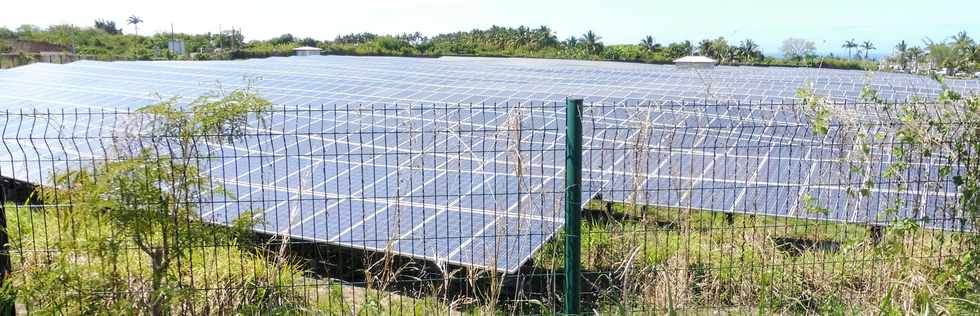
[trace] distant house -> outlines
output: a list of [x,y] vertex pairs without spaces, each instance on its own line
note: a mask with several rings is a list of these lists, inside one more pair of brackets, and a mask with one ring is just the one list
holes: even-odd
[[717,63],[714,59],[703,56],[686,56],[681,58],[674,60],[674,64],[680,69],[707,69],[714,68]]
[[322,51],[320,48],[305,46],[301,47],[293,48],[293,52],[294,50],[296,56],[315,56],[320,55],[321,51]]

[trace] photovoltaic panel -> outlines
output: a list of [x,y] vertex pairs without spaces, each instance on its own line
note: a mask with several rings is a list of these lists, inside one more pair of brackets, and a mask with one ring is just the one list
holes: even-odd
[[[498,58],[410,58],[320,56],[203,62],[80,62],[64,65],[34,64],[0,72],[0,111],[65,111],[66,115],[30,117],[4,123],[4,151],[0,153],[0,175],[41,183],[54,171],[79,167],[79,157],[96,158],[106,153],[102,143],[67,144],[56,141],[69,135],[109,135],[116,122],[81,120],[71,114],[80,110],[131,110],[175,95],[185,101],[212,91],[250,86],[281,108],[270,115],[269,126],[251,132],[283,135],[245,140],[217,150],[216,157],[246,156],[250,159],[223,159],[208,163],[211,173],[225,175],[216,181],[236,195],[223,203],[209,203],[201,214],[207,221],[228,224],[246,212],[257,210],[258,231],[370,250],[385,250],[438,262],[483,267],[514,272],[557,232],[563,219],[558,211],[563,177],[564,111],[560,104],[567,97],[582,97],[591,106],[585,114],[585,199],[601,192],[607,199],[676,207],[858,222],[884,222],[876,213],[852,211],[858,206],[893,197],[887,186],[862,199],[849,198],[840,183],[853,181],[819,171],[841,167],[832,149],[807,142],[805,122],[789,108],[763,105],[792,101],[798,88],[811,83],[816,93],[838,100],[856,100],[864,86],[872,86],[885,99],[935,98],[941,88],[929,78],[900,74],[820,69],[721,67],[705,72],[680,71],[672,66],[601,62]],[[528,130],[519,143],[533,167],[521,176],[514,175],[507,135],[453,132],[495,129],[507,124],[514,114]],[[802,196],[812,196],[836,210],[828,215],[800,212]],[[756,106],[684,107],[679,103],[706,100],[747,102]],[[936,205],[903,210],[897,216],[941,218]],[[961,92],[980,91],[977,80],[947,80],[948,85]],[[625,153],[636,142],[647,144],[642,158],[604,153],[601,148]],[[925,205],[951,193],[916,191]],[[27,163],[38,159],[50,162],[41,169]],[[658,106],[639,108],[622,106],[641,102]],[[493,192],[520,192],[528,192],[495,197]],[[631,191],[654,192],[640,198]]]

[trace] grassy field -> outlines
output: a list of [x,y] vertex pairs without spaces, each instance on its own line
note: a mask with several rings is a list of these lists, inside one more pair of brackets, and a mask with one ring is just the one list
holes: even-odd
[[[864,226],[772,217],[723,214],[703,211],[648,208],[644,211],[616,203],[607,208],[599,202],[590,203],[582,232],[585,309],[609,315],[631,312],[737,313],[754,314],[762,312],[840,314],[862,313],[944,311],[945,287],[941,277],[943,259],[961,248],[958,235],[913,228],[888,228],[879,236]],[[358,282],[346,282],[310,272],[303,260],[286,259],[247,245],[204,243],[188,254],[185,264],[173,267],[171,282],[186,290],[174,312],[190,314],[269,310],[285,314],[314,313],[333,315],[380,315],[550,313],[560,306],[560,272],[563,256],[560,236],[540,250],[522,273],[502,278],[494,273],[467,271],[452,276],[462,285],[449,285],[437,278],[423,279],[419,263],[395,263],[404,275],[393,276],[384,283],[374,264],[356,269],[365,276]],[[84,251],[86,236],[113,232],[107,224],[58,214],[53,210],[33,210],[8,204],[6,209],[14,266],[13,282],[19,307],[36,306],[39,299],[53,302],[42,307],[73,312],[104,310],[121,312],[144,299],[148,259],[136,250],[125,250],[111,260]],[[381,285],[403,282],[402,286]]]
[[[894,309],[911,313],[942,306],[935,301],[943,297],[944,289],[940,279],[942,261],[961,247],[957,234],[940,232],[899,225],[876,232],[866,226],[764,216],[732,215],[704,211],[629,207],[625,205],[594,202],[587,206],[594,216],[586,220],[583,229],[583,271],[597,272],[608,280],[606,286],[592,289],[597,310],[675,309],[680,310],[716,309],[753,313],[757,311],[803,313],[877,313]],[[539,253],[534,263],[544,266],[561,266],[561,250],[553,243],[553,248]]]

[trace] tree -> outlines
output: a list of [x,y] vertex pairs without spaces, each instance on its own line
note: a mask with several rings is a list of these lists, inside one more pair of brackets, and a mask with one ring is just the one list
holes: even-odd
[[553,31],[548,27],[543,25],[534,31],[535,41],[538,47],[554,47],[558,45],[558,41],[557,37],[553,33]]
[[715,39],[710,41],[710,57],[720,60],[723,62],[733,62],[732,58],[736,57],[732,53],[731,48],[728,44],[727,40],[723,37],[719,37]]
[[117,28],[115,22],[99,19],[94,22],[94,27],[102,30],[111,35],[115,35],[122,34],[122,29]]
[[[113,234],[96,234],[82,239],[89,244],[83,250],[88,258],[114,262],[130,254],[122,249],[138,249],[146,258],[137,261],[148,263],[149,279],[144,285],[127,279],[118,280],[116,284],[127,291],[145,291],[146,303],[137,314],[167,315],[185,290],[174,274],[173,263],[189,259],[192,249],[205,241],[213,241],[223,232],[207,224],[199,218],[196,202],[205,197],[226,194],[201,170],[206,170],[207,154],[201,143],[227,144],[243,137],[249,118],[268,110],[271,103],[249,92],[247,88],[224,95],[208,95],[195,99],[185,108],[179,107],[177,97],[137,110],[139,124],[124,132],[111,146],[112,160],[100,162],[89,168],[68,171],[55,177],[55,190],[42,190],[46,201],[70,201],[73,206],[71,214],[75,219],[88,218],[112,227]],[[246,233],[255,223],[246,214],[229,234]],[[126,278],[118,275],[103,275],[99,278]]]
[[750,39],[745,39],[740,43],[739,48],[744,58],[755,61],[765,58],[759,49],[759,45]]
[[852,49],[856,48],[859,46],[855,39],[850,39],[852,40],[847,40],[842,46],[842,48],[846,48],[848,51],[848,59],[852,58]]
[[973,53],[973,55],[971,59],[975,66],[980,66],[980,46],[974,46]]
[[23,37],[29,37],[33,35],[35,33],[41,33],[43,30],[39,27],[35,25],[28,24],[24,24],[17,27],[16,32],[18,36]]
[[373,40],[378,37],[376,34],[370,33],[363,33],[355,34],[357,33],[347,34],[348,35],[337,36],[334,41],[334,42],[342,44],[362,44],[367,43]]
[[17,37],[17,33],[5,27],[0,26],[0,39],[13,39]]
[[908,67],[908,45],[904,40],[899,43],[895,46],[896,52],[895,57],[902,70],[906,70]]
[[563,46],[568,49],[572,49],[576,48],[579,42],[578,38],[573,36],[571,36],[562,42]]
[[600,53],[603,49],[603,45],[601,41],[601,37],[596,34],[591,30],[582,35],[581,44],[584,48],[589,54],[595,54]]
[[927,57],[933,68],[944,68],[949,72],[955,70],[956,51],[949,45],[943,42],[926,42],[927,46]]
[[685,41],[681,42],[676,42],[669,44],[666,50],[666,55],[670,58],[674,59],[683,57],[692,54],[694,49],[693,45],[690,41]]
[[230,30],[226,30],[219,33],[217,37],[218,41],[217,46],[225,48],[232,48],[230,49],[241,47],[244,45],[244,37],[241,32],[234,29]]
[[974,40],[968,36],[967,32],[961,31],[952,37],[954,49],[961,50],[965,50],[971,48],[974,44]]
[[871,50],[875,50],[876,48],[871,41],[865,41],[860,45],[863,50],[864,50],[865,58],[866,59],[870,59],[869,54]]
[[738,47],[730,47],[724,51],[723,57],[723,61],[725,61],[729,63],[734,64],[741,61],[745,58],[744,52]]
[[730,47],[724,37],[719,37],[713,40],[709,39],[704,39],[699,42],[697,48],[699,55],[716,59],[721,60],[723,63],[733,61],[731,60],[737,56],[737,52],[732,52]]
[[660,45],[656,43],[654,38],[653,37],[648,35],[642,39],[640,45],[645,49],[650,52],[652,52],[658,49]]
[[134,15],[131,15],[127,20],[127,24],[133,25],[134,27],[134,34],[138,36],[138,24],[145,22],[139,17]]
[[[428,37],[424,36],[419,32],[412,33],[404,33],[395,37],[398,39],[407,42],[411,45],[416,46],[421,45],[428,42]],[[311,45],[303,44],[309,46],[315,46],[315,44]]]
[[712,50],[712,41],[708,39],[704,39],[699,42],[697,47],[698,53],[699,55],[707,57],[715,54]]
[[296,41],[295,37],[291,34],[290,33],[286,33],[279,36],[270,40],[270,43],[277,45],[292,43]]
[[954,62],[956,68],[961,69],[969,68],[969,63],[977,61],[978,50],[973,39],[967,35],[966,31],[961,31],[952,37],[953,42],[951,44],[956,56]]
[[318,45],[318,41],[315,39],[310,37],[306,37],[299,41],[300,44],[304,46],[314,47]]
[[911,61],[912,67],[911,66],[913,72],[917,72],[918,70],[919,63],[925,55],[925,51],[918,46],[914,46],[907,49],[907,58]]
[[782,42],[781,50],[784,54],[786,58],[797,59],[802,59],[811,56],[816,52],[815,43],[808,40],[796,38],[787,38]]

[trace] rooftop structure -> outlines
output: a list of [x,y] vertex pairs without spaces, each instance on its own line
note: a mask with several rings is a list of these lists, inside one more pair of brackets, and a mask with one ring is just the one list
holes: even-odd
[[686,56],[681,58],[674,60],[674,64],[679,68],[684,69],[707,69],[714,68],[717,63],[717,61],[708,57],[702,56]]
[[294,51],[296,56],[311,56],[320,55],[322,49],[314,47],[304,46],[292,49]]

